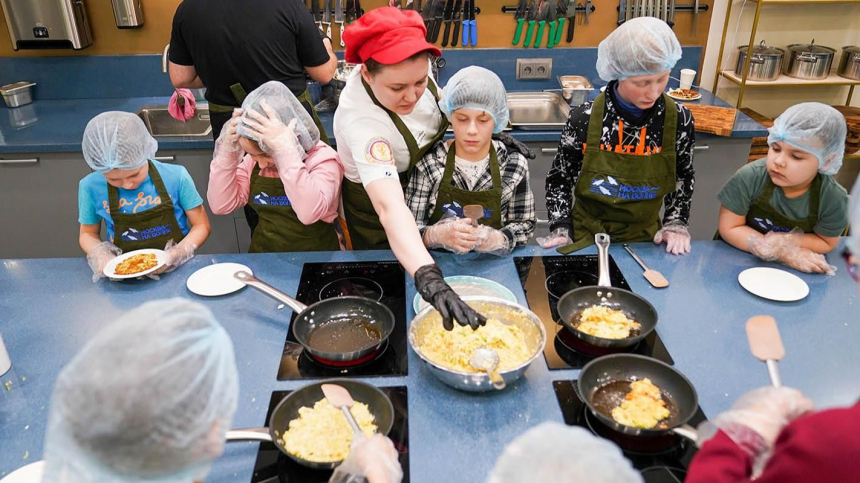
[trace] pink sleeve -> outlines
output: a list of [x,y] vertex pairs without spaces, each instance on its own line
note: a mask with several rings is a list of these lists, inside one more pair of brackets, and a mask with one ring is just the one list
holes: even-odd
[[210,172],[207,198],[212,212],[219,215],[228,214],[245,205],[249,197],[250,183],[250,176],[254,166],[254,160],[247,154],[238,166],[230,168],[222,165],[217,156],[210,164]]
[[296,162],[279,160],[278,174],[284,185],[287,196],[292,200],[292,207],[302,224],[309,225],[321,220],[330,224],[337,217],[341,185],[343,177],[343,169],[338,157],[337,152],[323,142],[319,142],[308,154],[303,162]]

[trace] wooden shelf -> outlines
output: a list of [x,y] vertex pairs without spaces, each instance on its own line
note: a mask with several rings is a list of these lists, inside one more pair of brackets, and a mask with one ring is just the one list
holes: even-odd
[[760,2],[764,4],[833,4],[841,4],[860,3],[860,0],[751,0],[752,3],[756,3]]
[[[746,87],[788,86],[843,86],[860,85],[860,80],[853,80],[838,76],[836,73],[831,73],[828,77],[818,80],[807,80],[795,78],[782,74],[774,81],[762,81],[746,80]],[[720,72],[721,76],[738,85],[742,85],[742,78],[735,71],[725,70]]]

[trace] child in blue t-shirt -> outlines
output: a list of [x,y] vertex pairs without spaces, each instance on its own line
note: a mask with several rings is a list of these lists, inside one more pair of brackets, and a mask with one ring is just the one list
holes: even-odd
[[[79,217],[80,229],[79,242],[93,271],[94,282],[103,276],[103,270],[108,261],[123,252],[147,248],[165,249],[167,255],[166,270],[171,270],[186,262],[205,241],[210,233],[210,225],[200,197],[186,169],[178,165],[163,164],[151,159],[157,150],[157,141],[148,134],[142,121],[131,113],[111,111],[98,115],[89,122],[84,133],[82,147],[85,160],[95,172],[82,179],[79,185]],[[101,222],[105,223],[108,241],[101,241]]]

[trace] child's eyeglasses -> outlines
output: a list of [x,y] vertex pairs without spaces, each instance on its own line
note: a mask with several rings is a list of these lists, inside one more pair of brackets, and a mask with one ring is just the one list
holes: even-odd
[[845,262],[847,270],[851,277],[856,283],[860,278],[860,268],[858,268],[858,260],[847,247],[842,249],[841,255]]

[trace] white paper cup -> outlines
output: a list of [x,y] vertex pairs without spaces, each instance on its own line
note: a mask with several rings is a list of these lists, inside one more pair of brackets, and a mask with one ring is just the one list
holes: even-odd
[[680,89],[689,89],[691,88],[696,75],[696,71],[691,69],[682,69],[680,72]]
[[0,334],[0,376],[4,375],[11,367],[11,361],[8,353],[2,339],[2,334]]

